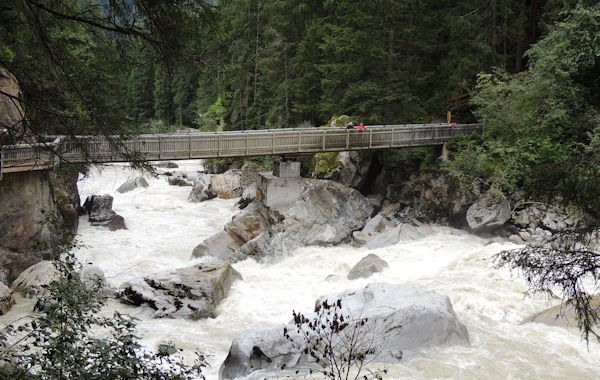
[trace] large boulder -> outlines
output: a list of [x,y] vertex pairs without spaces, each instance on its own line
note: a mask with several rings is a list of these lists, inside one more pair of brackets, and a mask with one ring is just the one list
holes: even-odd
[[238,170],[230,170],[222,174],[208,174],[200,176],[194,181],[193,188],[188,197],[188,201],[197,203],[200,202],[217,197],[224,199],[229,199],[239,197],[241,196],[243,191],[241,177],[241,172]]
[[475,233],[492,231],[504,225],[511,217],[511,209],[509,201],[502,194],[491,193],[487,193],[476,201],[467,211],[466,219],[469,226]]
[[415,241],[434,233],[429,227],[423,226],[416,226],[406,223],[402,223],[394,227],[389,227],[377,233],[365,234],[363,232],[359,233],[354,233],[355,242],[359,244],[364,241],[364,247],[371,249],[377,249],[395,245],[402,241]]
[[[464,324],[456,317],[449,298],[426,290],[404,285],[397,285],[382,283],[372,283],[365,288],[322,297],[317,302],[317,308],[326,303],[332,305],[341,304],[341,310],[335,313],[350,324],[345,328],[354,331],[356,323],[360,324],[356,328],[358,339],[353,348],[358,351],[367,345],[374,353],[367,355],[366,360],[387,363],[397,362],[403,357],[413,356],[416,350],[435,345],[468,343],[468,331]],[[306,371],[310,368],[319,370],[313,359],[305,350],[307,343],[297,331],[297,325],[292,320],[288,325],[264,327],[245,333],[233,340],[228,356],[220,369],[220,379],[229,379],[248,376],[260,370],[260,376],[281,373],[282,368],[292,371]],[[308,322],[317,321],[321,317],[317,312],[303,315],[309,321],[302,326],[313,341],[317,336],[313,329],[308,328]],[[325,322],[319,332],[318,337],[329,336],[334,341],[338,341],[338,336],[331,331],[331,323]],[[285,330],[290,338],[284,336]]]
[[143,176],[136,176],[130,178],[117,189],[116,191],[120,193],[123,193],[131,191],[139,187],[148,188],[149,186],[148,182],[146,180]]
[[[319,176],[319,178],[334,181],[355,189],[360,189],[365,183],[371,162],[370,158],[361,158],[358,152],[352,151],[343,151],[345,152],[333,153],[329,153],[324,156],[326,161],[329,157],[329,155],[335,155],[335,162],[329,171]],[[319,163],[317,162],[314,167],[319,167]]]
[[234,253],[247,243],[268,230],[273,223],[271,219],[270,212],[260,201],[255,201],[251,203],[239,213],[233,217],[232,221],[227,224],[223,230],[210,237],[194,248],[192,254],[192,258],[207,256],[212,256],[230,262],[237,262],[232,257]]
[[389,264],[378,256],[371,253],[362,259],[352,268],[347,276],[348,280],[352,280],[360,278],[366,278],[370,277],[373,273],[378,273],[389,267]]
[[125,223],[124,218],[113,210],[112,209],[113,197],[107,194],[103,195],[94,195],[87,197],[87,198],[83,206],[89,215],[89,220],[92,226],[98,226],[107,227],[112,231],[120,229],[127,229]]
[[128,304],[139,305],[146,304],[155,309],[153,317],[158,318],[168,317],[173,318],[186,318],[194,320],[204,318],[216,318],[215,308],[228,294],[230,287],[234,280],[241,279],[241,275],[227,263],[220,261],[213,261],[195,265],[191,267],[164,271],[133,279],[121,285],[121,301]]
[[353,231],[360,229],[373,210],[371,202],[357,191],[332,181],[304,179],[302,199],[292,204],[269,208],[256,200],[233,217],[232,221],[225,226],[224,230],[207,239],[194,249],[191,257],[214,256],[230,262],[235,262],[251,256],[259,259],[286,254],[300,247],[314,245],[327,246],[349,241]]
[[289,252],[295,248],[313,245],[328,246],[350,241],[353,232],[362,228],[365,222],[372,212],[373,206],[371,202],[356,190],[331,181],[304,179],[302,199],[290,205],[286,205],[275,208],[275,212],[281,217],[281,221],[271,231],[271,253]]
[[[565,327],[579,327],[580,322],[575,309],[571,304],[565,303],[560,304],[529,316],[522,321],[522,323],[527,323],[532,322],[545,324],[550,326]],[[591,300],[591,307],[596,310],[600,310],[600,296],[594,296]]]
[[11,285],[12,290],[21,294],[22,296],[30,298],[38,297],[46,294],[41,286],[49,284],[60,277],[60,273],[53,261],[42,261],[23,271]]

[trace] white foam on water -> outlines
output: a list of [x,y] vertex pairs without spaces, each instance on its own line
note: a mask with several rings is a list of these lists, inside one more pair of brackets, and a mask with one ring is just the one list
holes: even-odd
[[[375,369],[388,369],[387,379],[592,379],[600,377],[600,343],[590,342],[589,351],[578,330],[519,323],[529,315],[551,305],[544,299],[525,298],[526,286],[505,269],[495,269],[491,257],[502,250],[517,247],[511,243],[499,244],[450,228],[434,228],[435,233],[418,241],[398,243],[394,246],[371,251],[346,245],[331,247],[309,247],[300,249],[273,263],[261,264],[250,259],[232,265],[245,279],[233,283],[228,297],[217,308],[218,318],[196,321],[151,318],[152,310],[127,306],[111,300],[107,313],[114,308],[139,318],[138,326],[143,345],[154,350],[159,343],[172,342],[188,351],[186,358],[191,361],[195,350],[210,354],[210,366],[205,372],[207,379],[217,379],[219,367],[226,357],[232,340],[244,332],[263,326],[280,325],[291,321],[292,311],[311,312],[318,296],[354,288],[360,288],[371,282],[403,283],[431,290],[450,298],[456,313],[469,329],[470,344],[433,347],[420,350],[418,356],[395,365],[373,365]],[[78,239],[90,248],[77,250],[77,256],[84,262],[93,262],[104,270],[111,285],[116,287],[129,279],[162,270],[188,266],[195,262],[189,260],[193,248],[206,238],[221,230],[234,214],[235,200],[215,199],[200,203],[187,202],[191,187],[169,186],[164,177],[148,180],[150,186],[119,195],[116,189],[133,173],[123,165],[111,165],[102,172],[92,171],[91,176],[78,182],[82,201],[90,194],[109,194],[114,197],[113,209],[125,218],[128,230],[114,231],[90,226],[85,216],[80,221]],[[390,264],[389,268],[368,278],[351,281],[345,277],[358,260],[373,252]],[[186,161],[178,171],[200,170],[199,161]]]

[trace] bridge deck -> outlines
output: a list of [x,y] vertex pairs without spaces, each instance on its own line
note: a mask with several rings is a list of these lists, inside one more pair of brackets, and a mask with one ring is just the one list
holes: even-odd
[[307,128],[219,132],[210,133],[204,132],[149,135],[141,135],[118,143],[104,136],[79,136],[76,141],[63,137],[57,137],[53,142],[44,144],[25,144],[2,146],[0,173],[47,169],[64,162],[82,163],[91,161],[99,163],[128,161],[125,153],[140,153],[146,160],[170,160],[296,154],[354,150],[396,148],[402,147],[439,145],[448,141],[457,134],[481,133],[481,124],[463,124],[450,126],[445,124],[418,124],[416,125],[370,126],[363,130],[351,130],[343,128]]

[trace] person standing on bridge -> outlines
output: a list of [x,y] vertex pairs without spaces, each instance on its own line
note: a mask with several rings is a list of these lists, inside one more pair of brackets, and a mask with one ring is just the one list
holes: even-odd
[[354,123],[351,120],[346,126],[347,129],[355,129]]
[[361,122],[359,126],[356,128],[360,130],[366,129],[366,128],[362,122]]

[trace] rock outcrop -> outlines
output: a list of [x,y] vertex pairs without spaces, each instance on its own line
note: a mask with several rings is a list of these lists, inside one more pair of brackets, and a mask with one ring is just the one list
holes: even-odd
[[[343,315],[345,321],[350,321],[349,329],[353,329],[356,321],[365,321],[357,329],[363,341],[354,346],[358,351],[363,343],[368,342],[368,346],[374,349],[374,354],[367,356],[367,361],[395,363],[403,357],[412,356],[415,350],[434,345],[468,343],[468,332],[464,324],[458,320],[448,297],[439,295],[429,291],[405,285],[395,285],[383,283],[372,283],[365,288],[322,297],[317,302],[317,307],[327,301],[328,305],[341,302],[341,310],[338,314]],[[307,371],[308,368],[319,369],[312,358],[305,352],[306,342],[297,332],[297,327],[293,321],[286,325],[259,328],[241,335],[233,340],[228,356],[220,369],[220,379],[229,379],[248,376],[252,374],[268,375],[281,373],[282,368],[292,371]],[[320,317],[318,313],[308,313],[303,315],[310,321],[316,321]],[[331,326],[327,323],[320,335],[336,336],[329,330]],[[307,325],[303,325],[310,337],[315,334]],[[284,327],[292,338],[284,338]]]
[[504,225],[511,217],[511,208],[508,200],[502,194],[488,193],[480,198],[467,210],[466,219],[471,229],[476,233],[492,231]]
[[137,305],[147,304],[156,310],[152,317],[186,318],[195,320],[202,318],[216,318],[215,308],[228,294],[231,284],[237,279],[241,279],[241,275],[227,263],[219,261],[213,261],[195,265],[191,267],[164,271],[133,279],[121,285],[121,302]]
[[260,201],[254,201],[237,215],[218,234],[206,240],[194,249],[192,257],[214,256],[232,263],[250,256],[260,259],[287,254],[300,247],[313,245],[328,246],[350,241],[352,232],[361,228],[373,209],[371,202],[357,191],[331,181],[304,179],[302,199],[292,204],[270,208],[265,207]]
[[55,226],[49,223],[42,223],[45,219],[45,212],[55,216],[54,192],[51,183],[42,172],[25,172],[6,174],[0,184],[0,246],[14,251],[21,252],[30,250],[36,242],[45,242],[54,247],[59,240]]
[[3,315],[9,312],[12,306],[16,303],[14,297],[10,288],[1,282],[0,283],[0,315]]

